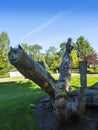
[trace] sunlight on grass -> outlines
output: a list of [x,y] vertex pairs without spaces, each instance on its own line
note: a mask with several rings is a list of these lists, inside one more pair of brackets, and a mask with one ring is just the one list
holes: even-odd
[[[40,130],[37,126],[32,110],[35,106],[37,101],[44,96],[47,96],[47,94],[41,90],[41,88],[37,85],[31,81],[27,79],[21,78],[1,78],[0,81],[0,130]],[[79,74],[72,74],[71,81],[72,90],[74,90],[80,87],[80,78]],[[87,85],[89,86],[97,82],[98,82],[98,74],[90,74],[88,75],[87,76]],[[58,79],[59,75],[60,74],[52,74],[56,80]]]
[[26,80],[22,75],[21,77],[17,77],[9,78],[10,77],[6,78],[0,78],[0,82],[6,82],[17,81]]
[[39,127],[38,129],[33,115],[32,110],[34,107],[37,101],[40,98],[47,95],[39,88],[39,87],[32,82],[28,80],[23,80],[21,81],[17,80],[19,81],[8,82],[10,83],[4,82],[6,83],[0,83],[0,130],[39,130]]

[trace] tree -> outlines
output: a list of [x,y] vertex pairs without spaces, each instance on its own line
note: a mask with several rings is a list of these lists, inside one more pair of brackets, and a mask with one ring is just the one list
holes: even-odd
[[29,48],[29,55],[31,55],[35,60],[40,61],[41,59],[41,53],[42,47],[39,45],[37,44],[33,44],[35,45],[30,45]]
[[45,60],[47,65],[48,65],[48,66],[50,70],[50,71],[55,72],[57,72],[55,71],[59,69],[59,64],[61,59],[59,53],[58,51],[57,53],[57,49],[53,46],[51,46],[46,52]]
[[26,43],[22,43],[22,46],[24,50],[28,55],[29,53],[29,45]]
[[72,68],[78,68],[78,63],[79,61],[76,53],[73,49],[71,53],[72,55]]
[[22,47],[26,53],[32,56],[35,60],[39,61],[40,62],[38,63],[43,62],[45,67],[48,69],[48,67],[45,61],[45,54],[40,52],[41,49],[42,51],[42,47],[41,46],[37,44],[31,45],[30,46],[26,43],[22,43]]
[[66,42],[62,42],[60,45],[60,55],[63,56],[66,50]]
[[9,49],[10,41],[7,33],[6,32],[2,32],[0,35],[0,74],[3,75],[8,71],[9,64],[8,66],[9,62],[8,64],[8,58],[7,57]]
[[46,54],[50,55],[54,55],[52,54],[56,53],[57,50],[58,49],[53,46],[50,46],[48,50],[47,49]]
[[93,49],[88,41],[82,36],[80,36],[77,40],[75,45],[75,49],[77,53],[77,56],[80,57],[82,56],[83,60],[85,57],[86,56],[89,54],[94,54],[95,53],[94,49]]
[[87,63],[87,66],[94,69],[95,71],[96,66],[98,63],[98,58],[96,53],[92,54],[90,54],[84,57],[86,58],[84,59]]

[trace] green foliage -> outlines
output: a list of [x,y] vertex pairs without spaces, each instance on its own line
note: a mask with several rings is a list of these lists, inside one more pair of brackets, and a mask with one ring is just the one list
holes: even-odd
[[[43,61],[45,65],[47,70],[53,72],[57,72],[55,71],[59,69],[60,61],[61,63],[61,58],[64,54],[66,50],[66,42],[62,42],[61,44],[60,42],[60,49],[59,53],[57,50],[54,46],[50,46],[48,50],[47,49],[46,53],[41,53],[42,47],[40,45],[36,44],[30,46],[29,47],[27,43],[23,43],[22,46],[27,53],[32,56],[35,60],[39,61]],[[72,51],[72,57],[73,61],[72,68],[77,68],[78,66],[78,61],[83,59],[87,57],[87,56],[91,54],[95,54],[95,52],[93,48],[91,47],[90,43],[86,40],[85,39],[83,36],[81,36],[77,39],[76,44],[74,42],[74,50],[76,51]],[[91,59],[90,61],[92,61]]]
[[0,75],[4,75],[8,70],[9,69],[8,56],[7,57],[8,54],[10,42],[9,38],[6,32],[2,32],[0,35]]
[[59,67],[61,59],[60,55],[59,54],[56,50],[58,50],[54,47],[52,46],[47,50],[45,58],[46,63],[48,66],[51,72],[56,72],[56,71]]
[[62,42],[60,45],[60,55],[63,56],[66,50],[66,42]]
[[26,43],[22,43],[22,47],[27,54],[29,53],[29,45]]
[[[66,42],[62,42],[61,44],[60,42],[60,49],[58,53],[57,49],[53,46],[48,47],[50,48],[45,52],[47,53],[41,53],[42,48],[41,46],[37,44],[31,45],[30,46],[26,43],[22,43],[22,46],[25,51],[26,52],[30,55],[37,61],[43,61],[45,65],[47,70],[51,72],[57,72],[55,71],[59,69],[59,66],[61,62],[61,58],[64,54],[66,50]],[[92,55],[96,54],[95,53],[94,49],[93,49],[88,41],[82,36],[81,36],[77,39],[76,44],[74,42],[74,51],[72,51],[72,57],[73,61],[72,68],[78,68],[78,61],[83,60],[81,59],[86,59],[86,56],[87,58],[90,54]],[[90,59],[89,61],[90,61],[94,62]]]
[[30,46],[26,43],[22,43],[22,46],[25,52],[31,56],[37,61],[42,61],[43,59],[43,54],[41,53],[42,47],[41,46],[37,44],[31,45]]
[[95,72],[98,72],[98,65],[96,65],[95,70]]
[[94,71],[94,69],[92,68],[87,68],[87,72],[89,73],[93,73]]
[[78,63],[79,61],[76,53],[73,49],[71,53],[72,55],[72,68],[78,68]]
[[42,47],[40,45],[36,44],[34,45],[30,45],[29,48],[29,55],[31,55],[35,60],[40,61],[41,57],[41,53]]
[[93,48],[91,47],[90,43],[86,40],[85,39],[83,36],[81,36],[77,39],[76,43],[75,48],[77,52],[78,57],[81,57],[82,55],[83,58],[89,54],[94,54],[95,52]]

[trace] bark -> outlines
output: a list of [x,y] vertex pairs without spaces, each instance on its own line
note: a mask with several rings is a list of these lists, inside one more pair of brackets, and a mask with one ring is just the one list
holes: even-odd
[[[56,80],[50,75],[51,74],[47,72],[45,68],[32,58],[27,54],[24,51],[20,45],[18,48],[18,49],[13,49],[12,47],[8,55],[8,56],[10,63],[16,67],[19,72],[25,76],[25,78],[27,78],[31,80],[37,84],[47,93],[48,93],[51,98],[54,98],[54,89],[56,85]],[[17,53],[20,53],[17,55],[16,56],[15,60],[13,57],[14,50],[15,52],[17,50]]]
[[[86,103],[87,106],[98,106],[98,81],[97,83],[93,84],[95,85],[89,86],[86,88],[85,87],[84,96]],[[71,97],[74,99],[80,96],[80,89],[78,89],[76,90],[71,93]]]
[[[65,53],[65,59],[68,58],[68,60],[62,61],[64,63],[61,63],[61,69],[60,76],[58,80],[58,82],[56,82],[54,78],[47,72],[45,68],[41,66],[41,65],[28,55],[27,55],[21,47],[20,45],[17,49],[10,48],[12,49],[10,50],[8,56],[10,63],[16,67],[19,71],[21,73],[27,78],[33,81],[41,87],[51,98],[51,99],[55,100],[54,104],[53,105],[55,109],[55,112],[57,119],[61,124],[67,122],[71,122],[82,115],[84,112],[86,104],[87,105],[91,105],[98,106],[98,84],[90,88],[92,89],[86,88],[83,86],[78,90],[77,90],[71,93],[68,92],[69,88],[69,83],[71,76],[71,59],[70,50],[67,51],[67,53]],[[66,47],[69,47],[72,49],[69,45]],[[17,54],[16,55],[16,50],[17,50]],[[68,49],[70,48],[66,48]],[[67,67],[64,67],[65,66]]]

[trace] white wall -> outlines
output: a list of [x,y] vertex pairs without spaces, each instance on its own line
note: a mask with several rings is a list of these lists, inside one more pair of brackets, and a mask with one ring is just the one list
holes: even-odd
[[18,77],[23,76],[20,72],[16,71],[11,71],[13,72],[9,72],[11,78],[12,77]]

